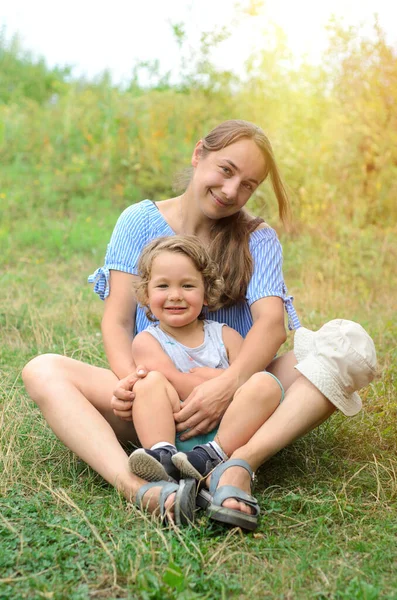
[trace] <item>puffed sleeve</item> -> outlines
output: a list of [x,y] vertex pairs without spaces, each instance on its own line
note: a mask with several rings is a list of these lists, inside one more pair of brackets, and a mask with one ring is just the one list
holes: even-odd
[[282,248],[275,231],[269,227],[258,230],[251,235],[250,244],[250,248],[254,263],[253,274],[247,289],[247,301],[249,305],[260,299],[265,297],[276,296],[282,298],[288,317],[288,326],[290,330],[300,328],[300,324],[298,316],[293,305],[293,297],[289,295],[284,280],[282,268],[283,264]]
[[94,291],[103,301],[109,294],[109,274],[110,270],[122,271],[131,274],[137,274],[137,267],[138,259],[142,249],[148,240],[148,219],[144,209],[143,203],[138,203],[127,208],[120,216],[117,222],[108,245],[104,265],[96,270],[93,274],[88,277],[88,283],[94,283]]

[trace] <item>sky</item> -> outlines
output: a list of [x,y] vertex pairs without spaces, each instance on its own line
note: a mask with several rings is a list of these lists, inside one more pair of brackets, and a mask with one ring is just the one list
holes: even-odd
[[[375,12],[390,44],[397,46],[397,3],[392,0],[290,0],[239,0],[240,7],[251,10],[237,12],[233,0],[96,0],[70,0],[66,2],[50,0],[1,0],[0,5],[0,28],[8,41],[15,32],[20,35],[23,49],[32,51],[35,56],[43,56],[50,66],[72,65],[74,76],[94,77],[106,69],[110,71],[115,82],[127,81],[132,72],[133,65],[140,61],[159,60],[162,72],[173,70],[179,61],[180,53],[170,24],[183,23],[190,48],[198,48],[201,31],[219,31],[224,25],[233,30],[233,36],[212,52],[211,58],[215,65],[239,72],[243,69],[244,62],[253,49],[259,49],[264,43],[263,31],[272,21],[280,26],[286,34],[289,46],[297,58],[305,56],[312,62],[318,61],[326,44],[325,26],[333,14],[347,25],[372,22]],[[248,12],[257,12],[256,18],[249,16]]]

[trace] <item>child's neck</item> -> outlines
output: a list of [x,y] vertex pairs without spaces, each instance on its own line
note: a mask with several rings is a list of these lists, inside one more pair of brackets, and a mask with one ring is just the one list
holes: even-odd
[[161,323],[160,321],[159,326],[161,330],[172,337],[185,346],[193,348],[200,346],[204,341],[204,324],[202,320],[196,319],[193,322],[180,327],[174,327]]

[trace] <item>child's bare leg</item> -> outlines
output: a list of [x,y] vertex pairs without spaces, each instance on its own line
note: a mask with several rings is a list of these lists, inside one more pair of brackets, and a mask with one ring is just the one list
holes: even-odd
[[280,402],[282,392],[280,386],[272,376],[264,372],[255,374],[242,386],[237,390],[231,403],[223,417],[215,440],[224,452],[229,456],[237,449],[246,444],[257,431],[276,409]]
[[175,428],[174,413],[180,411],[180,399],[175,389],[160,372],[152,371],[145,378],[137,382],[134,387],[135,395],[132,412],[134,425],[143,448],[134,451],[129,458],[129,468],[137,476],[149,481],[172,480],[178,479],[179,473],[172,461],[172,455],[176,453],[175,442],[176,429]]
[[235,394],[232,402],[226,411],[214,440],[205,444],[200,444],[187,453],[178,453],[172,458],[173,462],[184,476],[199,479],[205,477],[221,462],[231,456],[234,451],[247,443],[250,439],[276,409],[279,404],[282,394],[281,387],[272,375],[263,372],[254,374],[244,385],[239,388]]
[[145,378],[137,382],[134,387],[135,397],[132,410],[133,420],[134,426],[142,446],[146,448],[150,448],[155,444],[159,442],[167,442],[173,445],[175,444],[175,423],[173,415],[180,410],[180,399],[175,389],[161,373],[156,371],[151,371]]

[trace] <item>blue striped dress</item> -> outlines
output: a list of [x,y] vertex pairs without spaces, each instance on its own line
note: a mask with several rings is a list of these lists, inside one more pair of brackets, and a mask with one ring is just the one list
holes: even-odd
[[[276,296],[283,300],[288,318],[288,327],[292,330],[301,326],[292,302],[293,298],[288,295],[282,272],[282,248],[275,231],[268,227],[252,232],[249,244],[254,264],[253,274],[247,289],[245,302],[212,312],[205,312],[205,318],[227,324],[245,337],[253,323],[250,307],[255,301],[265,297]],[[97,269],[87,280],[94,285],[94,291],[104,300],[109,294],[109,270],[116,270],[136,275],[139,256],[144,246],[156,237],[175,235],[154,203],[149,200],[144,200],[127,208],[119,217],[107,249],[104,266]],[[143,309],[137,306],[135,329],[137,334],[152,324],[147,318]]]

